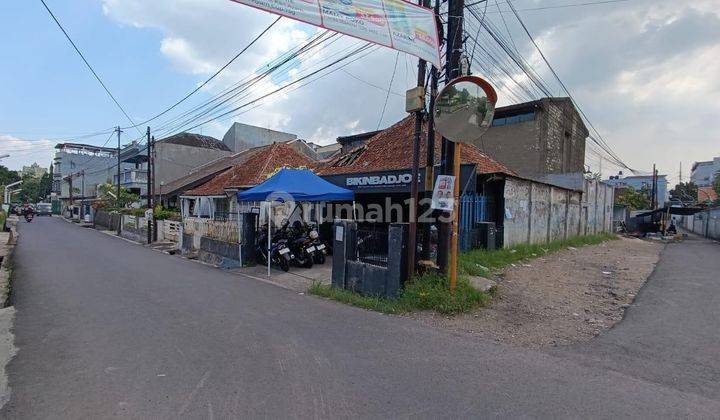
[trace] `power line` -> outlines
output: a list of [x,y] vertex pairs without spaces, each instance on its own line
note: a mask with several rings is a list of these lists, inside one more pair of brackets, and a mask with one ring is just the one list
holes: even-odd
[[[361,78],[357,76],[345,69],[339,69],[348,75],[349,76],[355,79],[360,82],[372,87],[376,88],[386,93],[387,89],[380,86],[372,83]],[[393,91],[389,92],[396,96],[403,97],[404,99],[405,95],[394,91]]]
[[[283,17],[281,16],[276,19],[259,34],[254,38],[239,52],[209,78],[181,99],[163,111],[149,119],[133,126],[135,128],[146,124],[164,115],[176,107],[196,93],[210,82],[228,67],[245,52],[251,47],[275,25]],[[131,127],[123,127],[125,129]]]
[[47,11],[81,58],[91,72],[109,96],[124,115],[131,123],[134,127],[135,125],[132,119],[120,104],[93,68],[59,21],[48,6],[44,0],[40,0]]
[[603,138],[574,98],[566,86],[548,60],[536,42],[518,13],[511,1],[508,0],[507,3],[520,24],[545,63],[548,67],[555,78],[591,128],[595,133],[599,139],[599,140],[591,136],[589,137],[620,164],[632,172],[636,172],[620,159],[612,150]]
[[276,89],[262,96],[244,104],[234,108],[217,116],[211,118],[201,123],[195,125],[187,129],[188,131],[235,112],[239,110],[255,103],[265,98],[290,87],[330,67],[364,51],[373,46],[371,43],[365,43],[364,45],[354,51],[349,53],[337,60],[325,66],[291,82]]
[[[216,97],[172,120],[155,130],[156,132],[172,132],[192,123],[207,115],[224,112],[228,107],[233,106],[251,95],[252,91],[246,92],[256,84],[277,70],[282,68],[287,64],[292,62],[299,57],[311,50],[334,38],[336,34],[323,38],[329,32],[328,30],[303,45],[295,51],[290,51],[267,65],[270,67],[258,74],[237,83],[231,89],[227,90]],[[231,95],[209,108],[206,108],[231,93]],[[325,48],[337,40],[337,38],[329,44],[324,46],[320,50]],[[183,118],[186,118],[178,124],[172,125]],[[200,111],[192,116],[188,116],[196,111]]]
[[376,130],[379,130],[380,126],[382,123],[384,115],[390,94],[392,87],[393,82],[395,77],[399,55],[399,50],[396,54],[393,70],[388,88],[386,97],[378,123]]

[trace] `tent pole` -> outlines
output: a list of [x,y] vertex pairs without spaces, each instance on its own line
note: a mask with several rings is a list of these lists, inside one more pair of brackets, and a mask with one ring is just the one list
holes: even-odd
[[357,201],[353,200],[353,220],[357,221],[356,208],[356,202]]
[[271,220],[270,222],[271,216],[271,204],[268,200],[267,205],[268,203],[268,218],[267,222],[268,230],[268,241],[267,264],[267,275],[269,279],[271,275],[271,273],[270,275],[271,255]]

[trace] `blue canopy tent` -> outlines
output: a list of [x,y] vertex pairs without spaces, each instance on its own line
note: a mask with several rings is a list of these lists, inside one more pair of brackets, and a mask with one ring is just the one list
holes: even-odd
[[337,186],[321,178],[308,169],[293,169],[283,168],[269,179],[258,185],[246,191],[238,191],[237,196],[237,201],[278,201],[284,197],[291,197],[294,201],[301,202],[344,201],[354,201],[354,192]]
[[355,206],[354,191],[339,187],[321,178],[308,169],[292,169],[284,168],[262,183],[250,189],[237,192],[237,201],[263,201],[268,202],[268,278],[270,274],[270,256],[271,244],[270,223],[272,202],[284,202],[288,201],[303,202],[348,201],[353,201],[353,214]]

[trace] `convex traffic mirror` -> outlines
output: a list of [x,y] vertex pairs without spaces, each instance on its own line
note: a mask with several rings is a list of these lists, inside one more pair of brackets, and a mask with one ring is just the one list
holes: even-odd
[[454,142],[465,143],[475,143],[490,126],[494,116],[497,94],[490,84],[482,78],[475,76],[464,76],[454,79],[449,83],[438,93],[433,110],[436,130],[444,137]]

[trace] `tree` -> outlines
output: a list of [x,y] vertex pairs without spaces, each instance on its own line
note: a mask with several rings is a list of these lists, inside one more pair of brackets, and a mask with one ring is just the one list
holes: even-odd
[[675,188],[670,191],[671,198],[681,201],[686,202],[690,201],[693,202],[698,202],[698,187],[695,183],[691,182],[683,183],[681,182],[675,186]]
[[720,196],[720,170],[718,170],[715,175],[713,181],[713,188],[719,198]]
[[630,210],[649,209],[651,206],[651,200],[649,190],[645,187],[638,191],[631,187],[627,187],[619,190],[616,194],[616,204],[627,206]]
[[0,185],[4,186],[17,181],[21,179],[17,173],[17,172],[9,170],[7,167],[0,165]]
[[120,197],[116,197],[116,186],[112,184],[107,183],[98,185],[97,189],[99,198],[107,199],[111,206],[119,208],[125,208],[130,204],[139,200],[139,195],[131,193],[127,188],[121,187],[120,192]]

